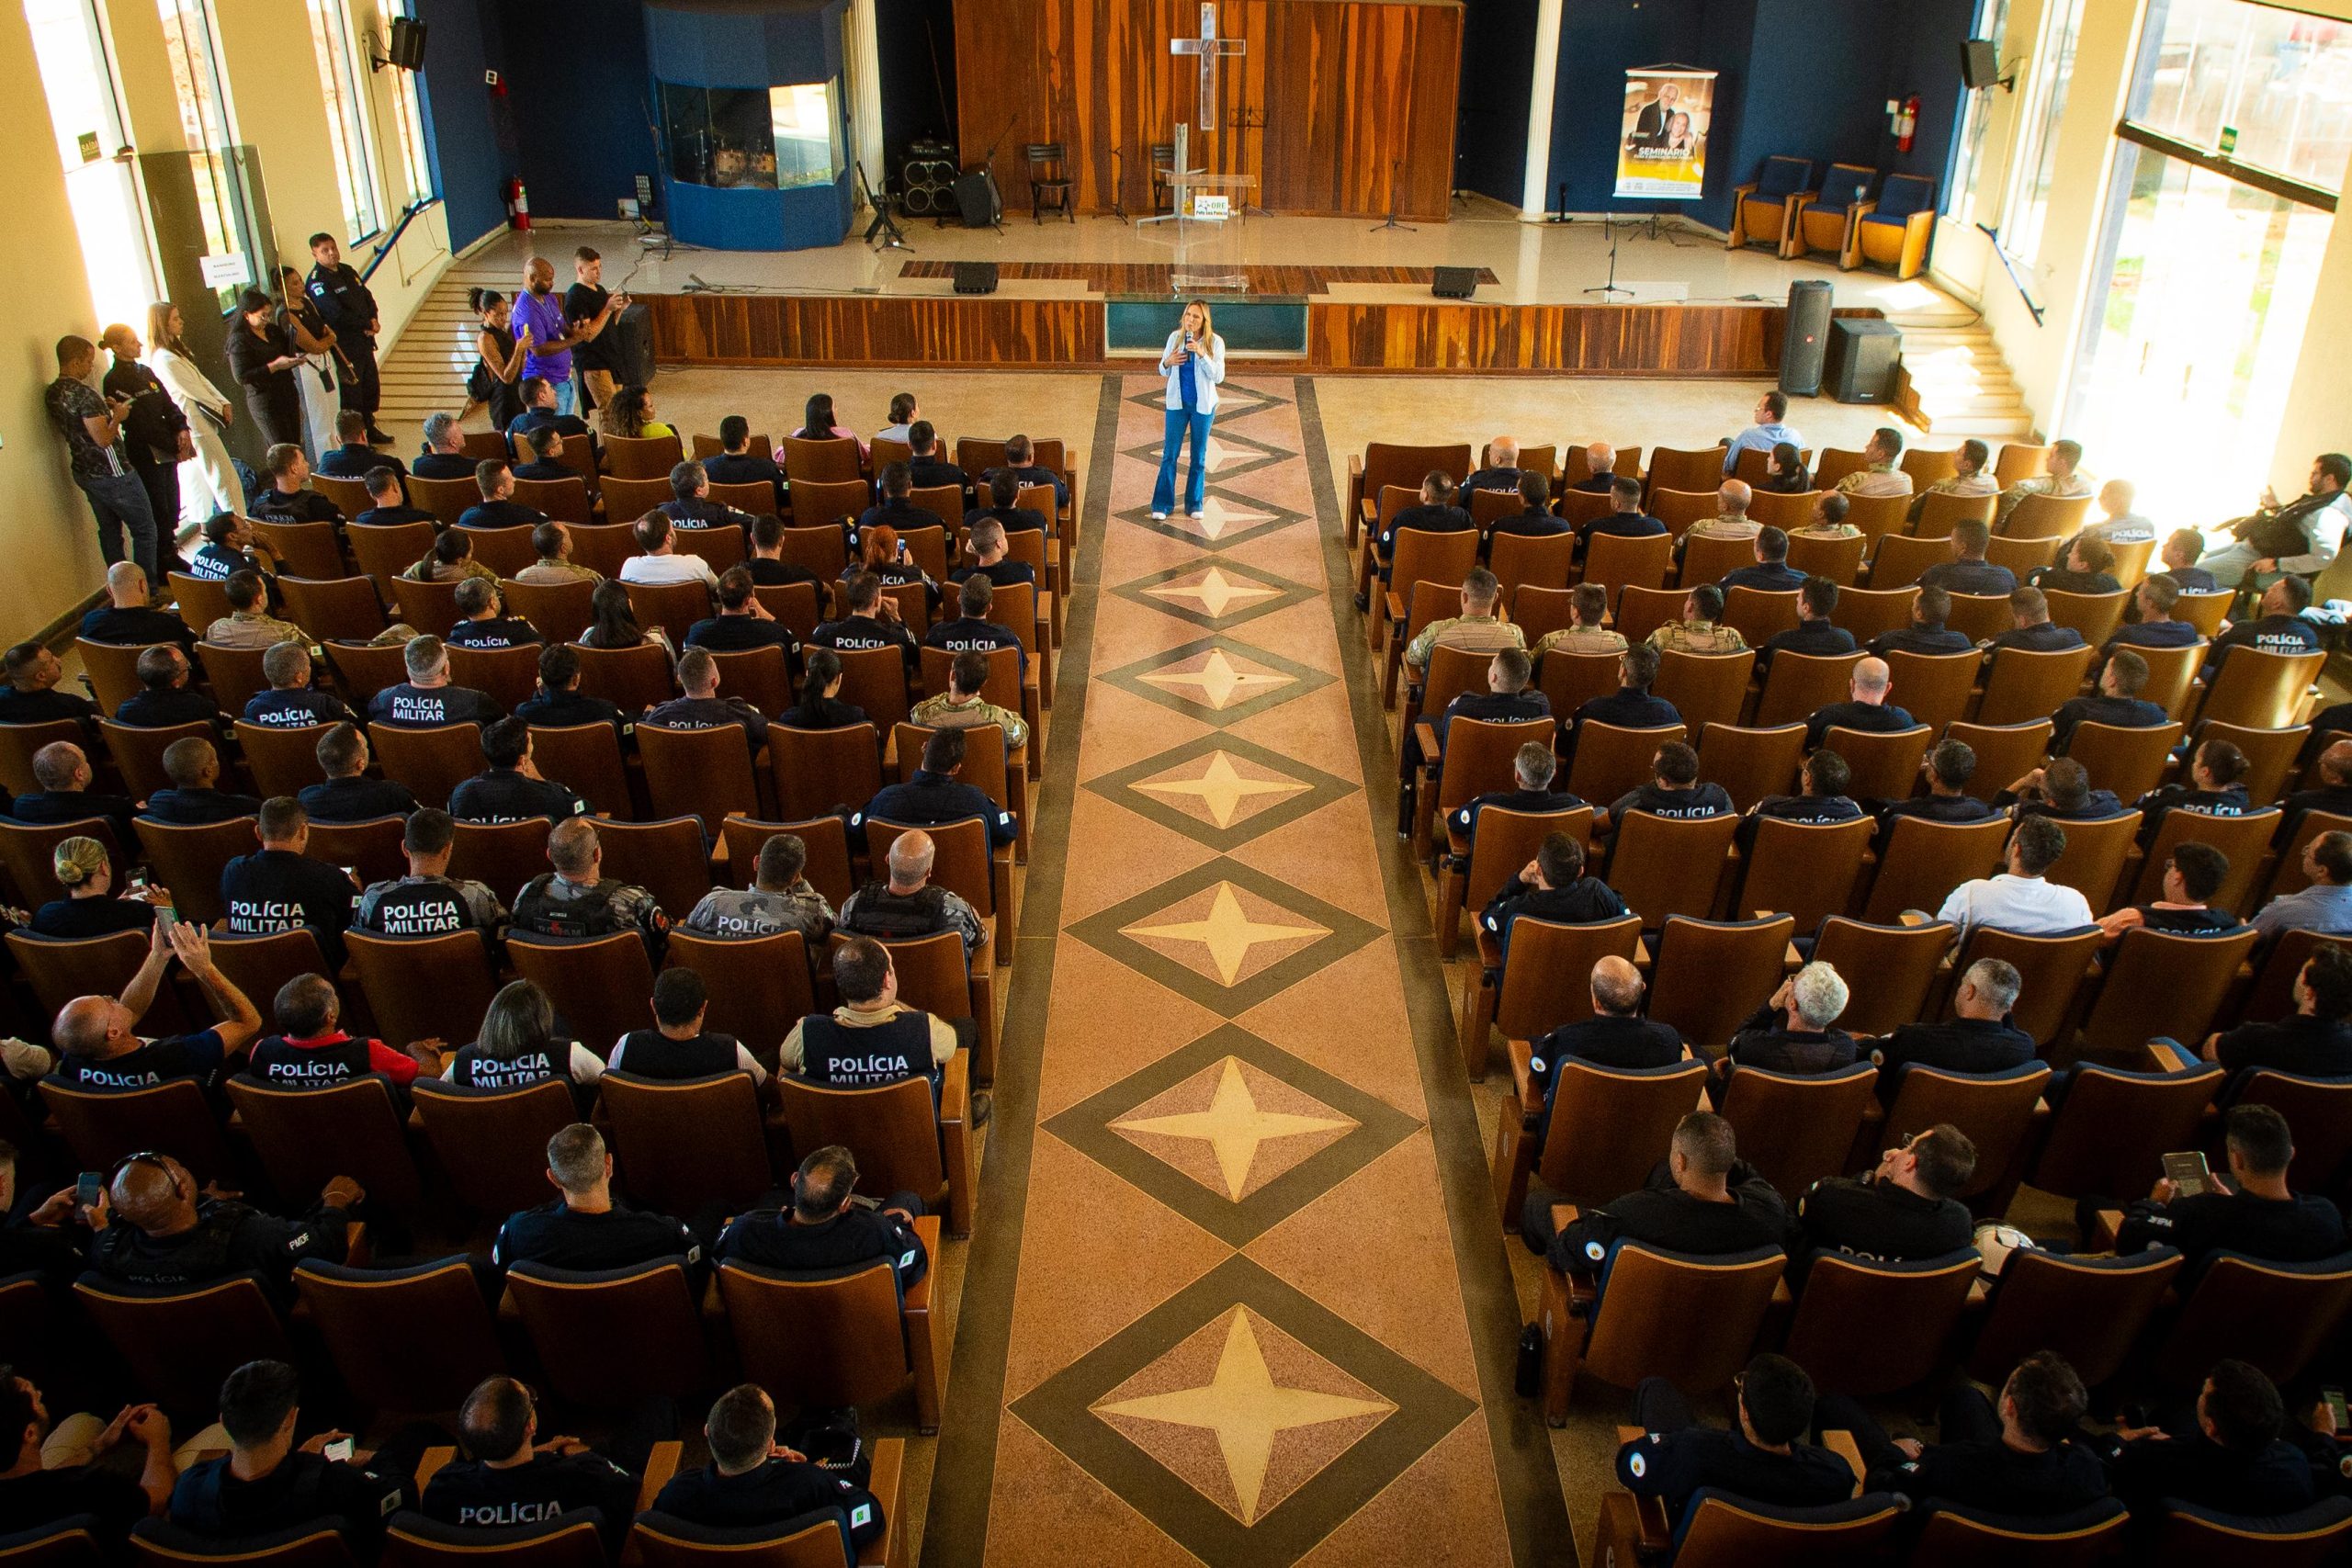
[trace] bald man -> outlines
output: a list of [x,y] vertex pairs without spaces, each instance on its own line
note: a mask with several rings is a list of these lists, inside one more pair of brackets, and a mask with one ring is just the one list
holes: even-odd
[[114,834],[118,852],[136,846],[139,841],[133,823],[139,805],[127,797],[91,792],[93,772],[85,751],[74,743],[57,740],[34,752],[32,771],[38,790],[16,796],[10,814],[20,823],[60,825],[98,817],[107,819]]
[[345,1259],[347,1225],[365,1193],[356,1182],[340,1175],[327,1181],[311,1213],[297,1220],[277,1218],[239,1201],[207,1196],[186,1168],[167,1155],[140,1154],[127,1158],[96,1204],[78,1216],[96,1232],[88,1255],[93,1271],[112,1280],[161,1289],[184,1289],[246,1271],[256,1271],[282,1290],[298,1262],[314,1258],[338,1263]]
[[1874,733],[1890,733],[1911,728],[1916,722],[1907,711],[1889,701],[1892,682],[1891,668],[1884,660],[1872,656],[1858,660],[1849,677],[1849,701],[1824,705],[1809,717],[1805,744],[1808,750],[1819,749],[1833,727]]
[[80,624],[77,635],[91,641],[127,647],[171,642],[186,652],[193,649],[197,637],[192,628],[176,615],[153,608],[150,587],[143,571],[134,562],[123,561],[109,567],[106,575],[107,604],[88,611]]
[[[1718,515],[1694,523],[1687,531],[1685,536],[1756,539],[1762,526],[1748,517],[1747,513],[1753,498],[1752,487],[1743,480],[1726,479],[1718,488]],[[1678,557],[1680,553],[1680,542],[1678,542]]]
[[1467,512],[1474,493],[1481,490],[1506,491],[1517,491],[1520,485],[1519,446],[1514,437],[1498,436],[1488,443],[1486,457],[1487,466],[1475,472],[1462,483],[1454,499],[1454,504]]
[[1544,1093],[1544,1106],[1536,1138],[1539,1150],[1549,1125],[1562,1061],[1576,1060],[1604,1069],[1636,1069],[1671,1066],[1684,1057],[1684,1040],[1675,1026],[1638,1016],[1646,986],[1633,962],[1612,954],[1595,964],[1590,979],[1591,1017],[1559,1027],[1533,1042],[1530,1075]]
[[901,833],[888,851],[888,880],[871,880],[844,901],[840,916],[840,930],[888,941],[914,939],[950,930],[958,932],[968,958],[985,941],[985,927],[972,905],[956,894],[930,881],[936,855],[936,842],[928,832],[917,829]]
[[[60,1054],[57,1074],[70,1086],[88,1089],[139,1089],[182,1077],[208,1079],[259,1034],[262,1020],[253,1003],[213,963],[205,929],[186,921],[153,925],[149,955],[119,998],[92,995],[76,998],[59,1011],[51,1033]],[[153,1039],[139,1037],[134,1028],[149,1009],[174,956],[177,956],[204,990],[220,1021],[195,1033]]]
[[2291,840],[2304,814],[2315,811],[2335,816],[2352,817],[2352,739],[2338,739],[2325,749],[2318,758],[2318,785],[2292,793],[2281,802],[2283,812],[2275,842],[2282,846]]

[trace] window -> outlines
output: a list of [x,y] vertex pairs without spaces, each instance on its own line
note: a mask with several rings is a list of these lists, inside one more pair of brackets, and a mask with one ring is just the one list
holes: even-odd
[[355,243],[382,228],[373,174],[373,152],[356,74],[356,62],[345,0],[308,0],[310,23],[327,114],[328,141],[334,161],[348,243]]
[[[2329,191],[2338,192],[2352,147],[2352,24],[2235,0],[2172,0],[2143,38],[2126,114],[2126,120],[2158,135]],[[2234,144],[2222,149],[2225,133]]]
[[2028,71],[2027,134],[2015,171],[2001,232],[2001,246],[2021,265],[2031,268],[2037,262],[2054,178],[2058,131],[2065,109],[2085,0],[2053,0],[2053,8],[2047,16],[2042,43]]
[[65,185],[96,319],[71,330],[91,333],[108,322],[126,322],[143,327],[145,307],[159,296],[140,194],[129,152],[116,82],[90,0],[27,0],[25,11],[65,176]]
[[2109,260],[2104,310],[2086,333],[2087,366],[2073,381],[2064,429],[2084,441],[2092,464],[2099,472],[2166,476],[2161,489],[2141,491],[2158,522],[2188,525],[2242,513],[2260,488],[2301,348],[2333,220],[2330,212],[2229,178],[2193,162],[2120,139],[2104,246]]
[[243,268],[224,270],[215,303],[225,311],[243,286],[266,287],[264,247],[256,243],[249,222],[243,184],[245,170],[241,152],[233,144],[232,111],[217,49],[217,32],[209,0],[157,0],[207,257],[243,258]]
[[[1978,182],[1984,175],[1987,128],[1992,118],[1994,87],[1966,93],[1953,169],[1947,186],[1946,213],[1958,218],[1972,217]],[[1998,47],[2006,34],[2010,0],[1984,0],[1973,37],[1990,39]]]
[[[401,172],[406,186],[406,205],[432,198],[434,186],[415,73],[390,67],[392,74],[391,90],[395,128],[401,153]],[[414,0],[386,0],[380,14],[387,27],[394,17],[414,17]]]

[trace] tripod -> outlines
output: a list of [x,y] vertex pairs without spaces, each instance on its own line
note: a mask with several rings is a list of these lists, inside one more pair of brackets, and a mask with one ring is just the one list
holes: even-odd
[[1123,157],[1123,149],[1113,147],[1110,152],[1114,161],[1113,206],[1111,215],[1123,224],[1130,223],[1130,219],[1124,206]]
[[853,160],[858,184],[874,215],[863,236],[864,242],[872,244],[880,234],[882,249],[899,248],[911,252],[913,248],[888,209],[885,199],[874,190],[863,173],[862,164]]
[[1607,281],[1603,285],[1587,288],[1582,292],[1600,294],[1604,303],[1610,302],[1612,296],[1623,295],[1629,299],[1635,297],[1633,290],[1618,287],[1614,282],[1618,248],[1618,242],[1612,220],[1604,216],[1604,224],[1611,240]]
[[1417,231],[1416,226],[1401,223],[1396,215],[1396,208],[1401,164],[1400,159],[1392,161],[1391,197],[1387,213],[1382,224],[1374,226],[1368,232],[1376,232],[1392,230],[1406,231]]

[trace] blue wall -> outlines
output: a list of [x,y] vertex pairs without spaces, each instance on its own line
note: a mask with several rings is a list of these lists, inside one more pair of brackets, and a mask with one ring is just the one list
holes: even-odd
[[654,141],[648,123],[650,85],[641,4],[637,0],[481,0],[485,14],[498,17],[492,65],[504,73],[520,166],[535,217],[614,220],[618,197],[636,197],[635,176],[658,175]]
[[1530,94],[1533,77],[1532,44],[1538,0],[1480,0],[1464,9],[1454,188],[1476,191],[1516,207],[1521,198],[1525,166]]
[[458,252],[506,220],[501,186],[513,170],[511,152],[502,150],[502,137],[483,75],[489,58],[484,37],[485,18],[476,0],[416,0],[415,12],[427,27],[427,46],[417,85],[425,124],[429,156],[445,205],[452,251]]

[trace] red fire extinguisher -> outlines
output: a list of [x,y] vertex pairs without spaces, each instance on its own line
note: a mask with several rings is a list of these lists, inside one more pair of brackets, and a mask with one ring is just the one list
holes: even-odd
[[1913,95],[1905,99],[1894,119],[1893,129],[1896,137],[1898,151],[1908,153],[1912,150],[1915,142],[1921,101],[1918,96]]
[[505,184],[505,196],[511,228],[526,231],[531,226],[526,190],[519,176],[509,177]]

